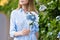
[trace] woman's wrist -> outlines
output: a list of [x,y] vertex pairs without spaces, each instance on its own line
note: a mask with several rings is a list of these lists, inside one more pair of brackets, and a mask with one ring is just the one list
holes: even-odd
[[22,32],[16,32],[15,31],[14,36],[22,36],[23,35]]
[[28,30],[24,29],[24,30],[17,32],[14,33],[14,36],[20,36],[29,35],[30,31],[31,30]]

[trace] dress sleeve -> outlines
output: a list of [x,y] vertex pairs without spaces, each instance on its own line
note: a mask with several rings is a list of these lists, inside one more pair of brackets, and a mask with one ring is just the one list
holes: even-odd
[[11,13],[10,20],[10,30],[9,34],[10,32],[10,37],[14,37],[14,32],[16,32],[15,25],[15,20],[14,13],[16,12],[12,11]]

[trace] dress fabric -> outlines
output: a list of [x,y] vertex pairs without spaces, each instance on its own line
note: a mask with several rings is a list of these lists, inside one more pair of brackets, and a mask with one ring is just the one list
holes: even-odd
[[[39,27],[38,22],[39,18],[37,13],[32,11],[33,12],[26,12],[26,14],[22,8],[18,9],[20,10],[14,10],[11,12],[10,21],[10,32],[9,30],[10,37],[14,38],[14,40],[37,40],[35,33],[38,32],[39,32]],[[14,36],[14,32],[22,31],[24,29],[29,29],[30,31],[29,35],[21,36]],[[26,18],[30,16],[27,15],[31,14],[31,13],[35,15],[36,18],[35,18],[34,22],[31,21],[33,20],[29,20]],[[32,24],[34,25],[30,25],[30,23],[34,23]]]

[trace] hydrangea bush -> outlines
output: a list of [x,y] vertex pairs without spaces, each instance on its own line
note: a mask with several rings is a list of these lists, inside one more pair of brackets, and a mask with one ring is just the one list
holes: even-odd
[[60,0],[43,0],[45,1],[41,0],[36,0],[36,8],[37,8],[39,12],[39,16],[40,20],[39,18],[39,23],[40,27],[39,25],[40,30],[39,33],[40,35],[39,40],[59,40],[60,38]]

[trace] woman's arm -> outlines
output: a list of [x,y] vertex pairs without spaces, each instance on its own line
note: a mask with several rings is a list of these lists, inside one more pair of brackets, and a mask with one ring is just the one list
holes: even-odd
[[30,32],[30,30],[23,29],[23,30],[19,32],[15,32],[14,35],[15,36],[21,36],[28,35]]
[[39,19],[39,15],[36,13],[35,12],[36,16],[35,27],[36,27],[35,32],[37,39],[38,40],[39,36],[39,23],[38,25]]
[[22,32],[16,32],[15,31],[14,36],[22,36]]
[[14,33],[16,32],[15,25],[15,11],[14,9],[11,13],[10,20],[10,29],[9,34],[10,32],[10,37],[14,37]]
[[36,32],[36,36],[38,40],[39,37],[39,32]]

